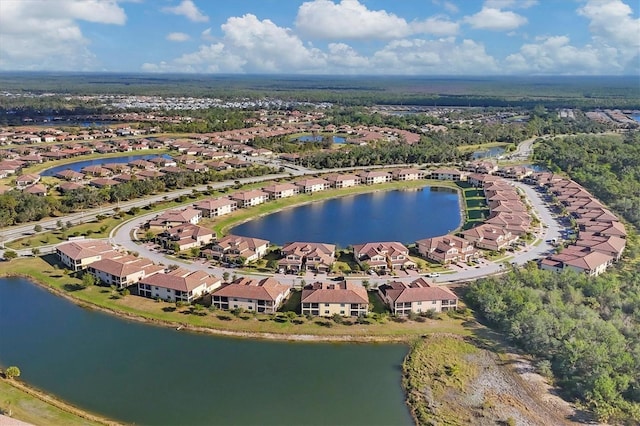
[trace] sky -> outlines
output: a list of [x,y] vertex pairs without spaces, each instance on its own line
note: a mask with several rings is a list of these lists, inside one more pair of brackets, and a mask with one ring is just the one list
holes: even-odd
[[0,0],[0,70],[178,73],[356,75],[636,75],[640,76],[640,2],[636,0]]

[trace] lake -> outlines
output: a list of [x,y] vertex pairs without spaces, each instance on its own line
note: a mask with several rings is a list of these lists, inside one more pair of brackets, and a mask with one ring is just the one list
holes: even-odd
[[355,244],[378,241],[398,241],[404,243],[412,243],[419,239],[443,235],[455,230],[460,224],[461,218],[459,197],[457,191],[445,187],[427,187],[418,189],[381,191],[342,197],[295,207],[257,218],[239,225],[229,231],[234,234],[265,239],[279,245],[294,241],[319,242],[336,244],[343,248]]
[[[320,135],[316,136],[308,135],[304,135],[306,136],[301,136],[297,138],[298,141],[305,142],[322,142],[323,138],[324,137]],[[336,136],[332,136],[332,139],[333,143],[338,144],[344,144],[347,140],[343,137]]]
[[473,160],[495,157],[497,157],[505,153],[505,148],[502,146],[497,146],[487,149],[473,152],[472,157]]
[[401,387],[401,364],[408,348],[402,345],[285,343],[221,338],[132,322],[77,306],[21,278],[0,279],[0,366],[18,365],[21,370],[21,380],[86,410],[128,423],[156,425],[275,425],[296,424],[403,425],[412,423]]
[[79,172],[85,167],[89,166],[121,163],[125,164],[137,160],[147,160],[161,156],[168,159],[172,157],[166,154],[159,155],[155,154],[145,155],[132,155],[119,157],[103,158],[98,158],[90,160],[86,160],[65,164],[47,169],[40,173],[41,176],[53,176],[57,173],[64,170],[70,169],[74,171]]

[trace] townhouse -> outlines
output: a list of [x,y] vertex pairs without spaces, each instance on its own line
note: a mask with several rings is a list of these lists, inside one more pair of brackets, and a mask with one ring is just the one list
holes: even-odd
[[278,261],[278,268],[282,271],[291,271],[298,272],[304,270],[309,270],[319,272],[328,272],[335,261],[335,245],[321,243],[299,242],[292,242],[284,246],[281,250],[283,258]]
[[267,252],[269,241],[256,238],[233,235],[228,235],[215,242],[212,246],[210,251],[207,251],[213,258],[230,262],[237,262],[241,259],[245,259],[241,263],[245,264],[262,258]]
[[279,308],[289,295],[291,288],[282,284],[274,278],[270,277],[258,280],[254,278],[243,277],[223,286],[212,294],[212,305],[218,308],[227,310],[240,309],[253,312],[264,313],[276,313]]
[[181,302],[191,303],[210,293],[220,287],[221,283],[220,279],[210,275],[203,271],[191,271],[181,268],[163,273],[158,273],[141,279],[137,285],[137,294],[140,296],[155,299],[161,299],[170,302],[183,301]]
[[369,242],[371,243],[359,244],[353,246],[355,260],[361,266],[366,263],[372,269],[380,271],[384,271],[398,269],[410,269],[415,268],[416,264],[410,259],[408,248],[399,242]]
[[148,222],[149,229],[154,230],[163,230],[175,226],[185,224],[191,224],[196,225],[202,217],[202,211],[189,207],[181,210],[169,210],[164,212]]
[[268,194],[270,200],[274,200],[283,198],[287,198],[299,194],[301,188],[297,185],[292,183],[277,183],[262,188],[263,191]]
[[119,290],[134,284],[144,278],[160,272],[164,270],[164,266],[156,265],[148,259],[136,257],[131,255],[121,255],[123,256],[112,257],[99,260],[92,263],[87,267],[87,271],[101,282],[110,286],[114,284]]
[[330,182],[324,179],[320,178],[311,178],[295,182],[295,185],[298,186],[300,193],[311,193],[326,190],[330,188]]
[[177,249],[176,251],[186,250],[195,247],[201,247],[210,243],[215,239],[213,231],[198,225],[188,224],[182,224],[167,229],[158,235],[158,239],[165,248]]
[[488,224],[483,224],[461,232],[462,238],[480,248],[492,251],[499,251],[506,248],[517,240],[518,236],[513,236],[510,231]]
[[411,168],[405,169],[397,169],[392,172],[392,177],[394,180],[405,181],[417,180],[424,179],[425,175],[425,171]]
[[203,200],[194,204],[194,208],[201,211],[203,217],[216,217],[228,214],[236,210],[238,205],[237,201],[231,199],[226,197],[222,197],[224,198],[210,199]]
[[466,181],[468,173],[455,169],[444,168],[441,168],[430,171],[428,175],[431,179],[441,180],[456,181]]
[[382,299],[389,307],[394,315],[406,316],[412,313],[420,314],[429,311],[440,313],[445,311],[457,309],[458,297],[449,289],[443,286],[434,285],[423,278],[420,278],[410,283],[394,281],[381,285],[378,290]]
[[472,243],[460,237],[449,235],[423,239],[416,241],[416,246],[420,255],[428,259],[442,264],[446,264],[460,262],[467,262],[473,259],[481,256],[480,251],[476,249]]
[[341,282],[332,282],[326,283],[318,282],[305,286],[302,291],[301,300],[301,311],[303,315],[308,315],[329,317],[334,315],[347,316],[362,316],[367,315],[369,307],[369,301],[368,294],[365,288],[358,284],[343,281]]
[[55,250],[59,260],[66,267],[72,271],[78,271],[84,269],[92,263],[105,258],[120,256],[120,253],[114,250],[112,246],[105,240],[84,239],[82,240],[76,240],[63,243],[57,245]]
[[245,208],[258,205],[267,202],[269,199],[269,194],[261,190],[249,190],[247,191],[243,191],[237,192],[231,195],[229,199],[236,201],[239,208]]
[[329,182],[331,187],[336,188],[346,188],[355,186],[360,185],[362,179],[358,176],[353,174],[332,174],[325,177],[328,182]]
[[385,171],[365,171],[358,174],[362,184],[370,185],[384,183],[392,181],[392,176],[389,172]]

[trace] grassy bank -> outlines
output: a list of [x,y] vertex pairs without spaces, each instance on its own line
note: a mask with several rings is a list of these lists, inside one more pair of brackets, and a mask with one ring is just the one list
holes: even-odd
[[10,412],[12,418],[36,425],[64,425],[68,426],[83,425],[116,425],[117,423],[103,419],[83,411],[43,393],[28,387],[23,383],[0,378],[0,412],[8,417]]
[[2,264],[2,276],[24,276],[81,305],[97,308],[126,317],[173,327],[182,326],[190,330],[235,336],[286,340],[385,341],[408,341],[418,336],[435,332],[468,335],[468,331],[463,325],[464,319],[442,315],[437,319],[421,318],[415,321],[394,318],[383,314],[375,314],[363,321],[352,319],[338,322],[327,319],[313,317],[309,318],[291,313],[282,313],[275,315],[244,313],[234,315],[229,312],[204,308],[197,310],[187,306],[178,308],[174,303],[161,302],[133,295],[124,296],[107,287],[93,286],[82,288],[80,279],[66,274],[60,267],[56,267],[54,254],[40,257],[18,259]]

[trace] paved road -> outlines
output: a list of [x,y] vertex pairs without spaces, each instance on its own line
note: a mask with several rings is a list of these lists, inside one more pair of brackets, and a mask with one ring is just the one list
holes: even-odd
[[[507,266],[500,262],[490,262],[484,259],[478,267],[460,267],[454,266],[453,272],[442,273],[440,277],[433,279],[439,283],[448,283],[471,280],[485,276],[500,273],[510,264],[523,265],[530,261],[534,261],[544,256],[555,247],[546,242],[554,238],[559,239],[564,228],[557,220],[549,209],[543,198],[544,194],[537,191],[532,187],[515,181],[514,185],[524,192],[533,209],[534,213],[546,227],[541,227],[536,233],[537,240],[535,244],[527,246],[508,257]],[[132,219],[113,232],[110,238],[112,242],[121,246],[128,250],[137,252],[142,256],[166,265],[175,264],[189,270],[204,270],[221,278],[226,271],[229,275],[263,277],[267,274],[252,274],[236,269],[223,268],[200,262],[186,263],[176,259],[168,258],[146,245],[133,242],[129,236],[146,222],[158,213],[154,213]],[[303,279],[307,284],[316,280],[326,280],[331,279],[327,275],[308,273],[301,277],[292,275],[276,274],[275,277],[283,283],[289,285],[300,284]],[[394,277],[390,276],[377,277],[373,276],[352,279],[361,282],[364,278],[373,286],[383,284],[390,280],[411,281],[415,279],[416,275]]]

